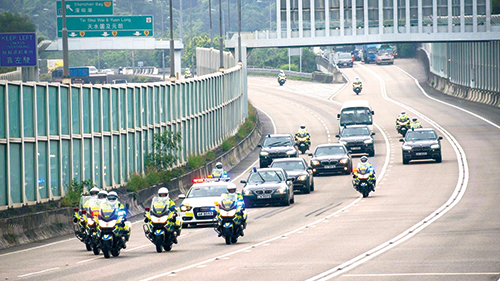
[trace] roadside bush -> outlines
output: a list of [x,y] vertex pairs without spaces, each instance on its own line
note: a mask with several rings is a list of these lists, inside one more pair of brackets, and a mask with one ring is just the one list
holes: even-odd
[[237,141],[235,137],[234,136],[227,139],[222,143],[221,147],[224,152],[228,151],[232,148],[237,144]]
[[75,207],[79,205],[81,196],[85,191],[89,191],[95,184],[91,181],[93,180],[86,180],[79,183],[77,179],[73,177],[73,179],[70,184],[71,185],[67,185],[67,190],[66,195],[62,198],[61,202],[61,206],[66,207]]
[[211,161],[215,160],[217,156],[214,151],[211,150],[209,151],[205,154],[205,159],[210,162]]
[[149,187],[148,182],[147,180],[140,175],[138,174],[134,174],[130,179],[127,184],[127,190],[131,192],[136,192],[142,189]]
[[205,158],[202,156],[193,156],[188,158],[188,163],[187,163],[189,168],[192,169],[196,169],[204,165],[205,163]]

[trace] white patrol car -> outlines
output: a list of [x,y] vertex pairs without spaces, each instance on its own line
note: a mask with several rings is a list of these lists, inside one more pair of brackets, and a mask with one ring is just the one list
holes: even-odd
[[183,223],[183,227],[187,227],[190,225],[195,225],[199,223],[212,223],[217,214],[216,213],[215,203],[218,203],[221,195],[226,192],[229,186],[235,186],[235,184],[229,182],[221,181],[217,179],[193,179],[194,183],[187,193],[187,194],[181,194],[177,197],[183,200],[179,207],[180,213]]

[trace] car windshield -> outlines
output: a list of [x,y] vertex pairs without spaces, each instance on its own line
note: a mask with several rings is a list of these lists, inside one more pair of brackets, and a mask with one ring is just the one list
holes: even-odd
[[372,115],[369,108],[366,108],[361,107],[357,108],[349,108],[345,109],[341,112],[341,116],[340,121],[341,125],[349,125],[358,124],[371,125],[372,123]]
[[219,185],[221,186],[213,186],[193,187],[191,188],[187,195],[187,198],[191,198],[210,197],[218,197],[222,194],[226,192],[227,192],[227,186],[223,185]]
[[295,171],[299,170],[300,171],[305,170],[305,167],[302,161],[286,161],[280,162],[282,161],[278,162],[274,162],[271,167],[276,168],[281,168],[285,170],[286,171]]
[[368,53],[376,54],[377,53],[377,49],[375,48],[370,48],[367,50],[367,54]]
[[339,59],[350,59],[352,58],[350,54],[348,53],[343,53],[339,55]]
[[315,151],[314,155],[316,156],[320,156],[333,155],[345,154],[345,152],[344,147],[340,146],[326,146],[324,147],[318,147]]
[[258,171],[260,172],[255,172],[249,175],[248,182],[251,183],[273,182],[279,182],[283,180],[283,175],[279,173],[276,171]]
[[425,131],[411,131],[407,132],[406,137],[406,141],[412,141],[431,140],[436,140],[437,138],[436,133],[433,131],[427,130]]
[[291,146],[292,144],[292,142],[291,137],[287,136],[283,137],[276,137],[266,138],[263,145],[265,147],[284,146]]
[[370,134],[370,132],[368,128],[366,127],[359,127],[355,128],[344,128],[341,135],[342,137],[361,136],[369,136]]
[[380,50],[378,51],[378,55],[393,55],[393,51],[389,49],[384,49],[386,50]]

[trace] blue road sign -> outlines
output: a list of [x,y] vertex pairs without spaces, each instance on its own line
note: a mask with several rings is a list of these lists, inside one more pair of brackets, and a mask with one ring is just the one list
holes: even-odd
[[35,33],[0,33],[0,67],[20,67],[37,66],[37,42]]

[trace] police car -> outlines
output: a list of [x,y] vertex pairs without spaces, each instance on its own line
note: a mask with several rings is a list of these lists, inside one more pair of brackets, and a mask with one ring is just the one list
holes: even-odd
[[186,194],[181,194],[177,197],[183,200],[179,207],[180,212],[183,222],[183,227],[187,227],[190,225],[194,225],[204,223],[214,223],[214,219],[216,215],[215,203],[219,201],[221,195],[226,192],[229,186],[235,186],[235,184],[219,179],[194,179],[193,182],[194,183]]

